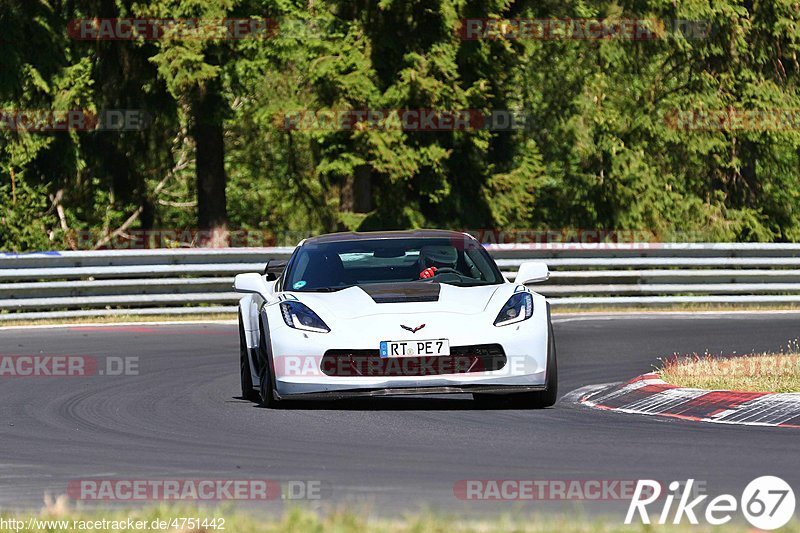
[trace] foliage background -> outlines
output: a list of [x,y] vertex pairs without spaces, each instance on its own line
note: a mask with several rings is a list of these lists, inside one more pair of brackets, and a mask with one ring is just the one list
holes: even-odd
[[[0,127],[0,251],[94,247],[98,242],[74,237],[76,232],[123,235],[132,230],[207,228],[264,230],[270,244],[293,244],[301,235],[350,229],[454,228],[647,230],[666,240],[747,241],[800,241],[800,132],[796,129],[686,131],[669,125],[676,110],[800,110],[798,49],[800,12],[794,0],[627,0],[586,2],[582,0],[306,0],[0,0],[0,110],[144,109],[153,120],[143,131],[33,133]],[[286,131],[276,117],[294,110],[369,109],[513,109],[529,117],[522,131],[411,132],[394,130]],[[577,18],[685,20],[706,21],[713,29],[707,38],[690,38],[670,31],[653,40],[462,40],[456,31],[460,19],[467,18]],[[68,21],[88,17],[267,18],[279,20],[279,31],[270,39],[226,40],[173,39],[124,41],[78,41],[67,34]],[[222,160],[217,171],[211,156],[218,152]]]

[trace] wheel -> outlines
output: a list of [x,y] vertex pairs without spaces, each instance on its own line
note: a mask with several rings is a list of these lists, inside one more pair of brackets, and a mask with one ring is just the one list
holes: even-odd
[[262,361],[259,377],[259,395],[262,407],[268,408],[275,407],[279,401],[275,398],[274,389],[274,377],[270,369],[271,363],[267,348],[265,331],[262,323],[260,323],[260,329],[259,350],[261,355]]
[[269,408],[276,407],[278,400],[274,397],[273,381],[267,365],[264,365],[261,370],[260,377],[259,397],[261,406],[265,408]]
[[239,316],[240,355],[240,371],[241,393],[241,398],[250,401],[259,401],[259,396],[253,387],[250,363],[249,352],[246,341],[242,318],[240,313]]

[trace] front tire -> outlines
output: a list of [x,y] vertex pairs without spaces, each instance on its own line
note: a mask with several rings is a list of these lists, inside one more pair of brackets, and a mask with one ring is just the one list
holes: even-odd
[[239,317],[240,355],[240,372],[241,394],[242,399],[254,402],[259,400],[259,396],[253,387],[251,369],[250,365],[249,350],[247,346],[242,317],[240,312]]
[[275,397],[274,390],[274,378],[271,369],[272,364],[267,347],[266,337],[263,324],[260,324],[260,330],[259,349],[262,357],[262,361],[259,378],[260,384],[259,391],[259,395],[262,407],[267,408],[273,408],[277,406],[278,401]]

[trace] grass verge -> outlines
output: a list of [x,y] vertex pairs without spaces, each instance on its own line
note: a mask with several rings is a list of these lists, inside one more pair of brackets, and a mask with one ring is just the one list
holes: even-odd
[[800,392],[800,347],[796,339],[789,344],[786,351],[779,353],[764,353],[735,357],[720,357],[709,354],[685,356],[675,356],[664,361],[658,372],[663,380],[671,384],[683,387],[718,390],[727,390],[757,392]]
[[585,305],[571,306],[573,305],[551,307],[552,314],[595,313],[611,314],[620,313],[640,313],[644,314],[651,313],[690,313],[739,312],[782,311],[800,311],[800,304],[781,304],[777,305],[757,304],[725,304],[711,303],[707,304],[699,303],[676,303],[668,305],[644,306],[613,306]]
[[25,319],[23,314],[19,320],[0,320],[0,327],[11,327],[45,325],[52,325],[107,324],[132,323],[151,323],[155,324],[169,322],[218,321],[236,321],[238,316],[234,313],[221,313],[205,314],[200,313],[196,314],[154,315],[100,315],[92,317],[81,317],[54,319]]
[[[345,511],[335,511],[325,514],[294,508],[277,517],[267,518],[254,516],[243,511],[171,506],[164,505],[158,507],[128,510],[69,511],[50,508],[37,515],[13,515],[6,513],[0,514],[0,533],[40,532],[73,533],[89,531],[116,531],[120,532],[147,531],[189,532],[208,533],[219,531],[227,533],[416,533],[490,533],[513,532],[547,533],[552,532],[576,533],[651,532],[654,526],[627,525],[605,518],[577,518],[573,516],[529,515],[505,515],[489,519],[467,520],[461,517],[430,513],[411,515],[401,519],[370,518],[366,515]],[[743,523],[735,524],[730,523],[723,526],[661,525],[658,530],[668,532],[748,532],[753,530]],[[800,525],[794,520],[780,531],[800,533]],[[24,522],[26,528],[12,527],[11,519]],[[195,525],[188,523],[188,517],[196,519]]]

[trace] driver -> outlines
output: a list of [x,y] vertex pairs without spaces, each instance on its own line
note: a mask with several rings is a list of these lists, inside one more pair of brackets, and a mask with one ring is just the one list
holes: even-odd
[[433,277],[440,268],[445,268],[456,269],[458,257],[455,247],[444,245],[439,246],[424,246],[420,249],[419,258],[419,264],[421,271],[419,277],[421,279],[428,279]]

